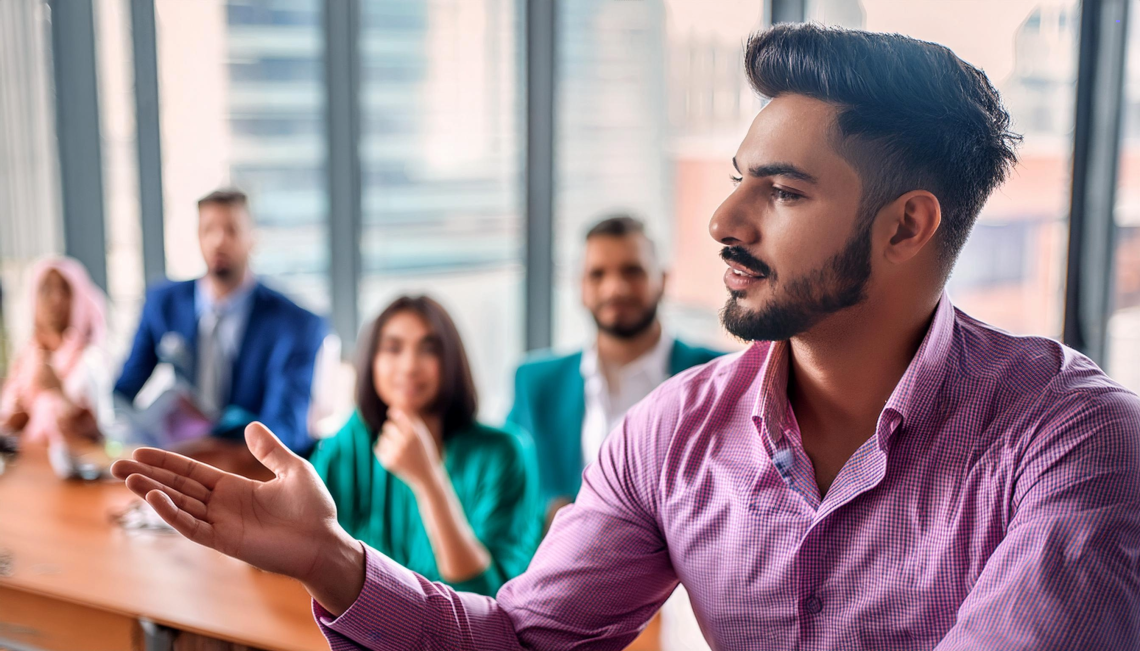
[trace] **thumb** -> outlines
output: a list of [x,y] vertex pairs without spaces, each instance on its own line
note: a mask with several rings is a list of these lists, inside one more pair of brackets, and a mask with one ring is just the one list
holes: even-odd
[[247,445],[254,456],[271,471],[276,474],[292,465],[299,458],[295,455],[263,424],[255,421],[246,426],[245,437]]
[[402,410],[394,409],[389,411],[389,417],[391,421],[401,429],[410,432],[415,432],[420,428],[416,427],[422,422],[419,417]]

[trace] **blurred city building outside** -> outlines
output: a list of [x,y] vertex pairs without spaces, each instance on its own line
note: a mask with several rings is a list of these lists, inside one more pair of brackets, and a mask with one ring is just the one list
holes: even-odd
[[[511,370],[524,353],[524,247],[525,49],[523,0],[361,0],[360,48],[363,273],[356,301],[363,321],[398,293],[427,292],[441,299],[457,319],[472,357],[487,419],[498,419],[509,405]],[[586,343],[593,327],[578,301],[578,255],[587,225],[609,211],[627,211],[645,217],[671,270],[665,314],[673,330],[698,342],[734,347],[718,324],[723,266],[707,230],[707,220],[729,191],[732,156],[761,103],[748,87],[740,60],[745,38],[768,20],[759,0],[564,0],[557,3],[554,243],[554,344],[563,348]],[[276,286],[317,312],[330,311],[326,95],[321,0],[156,0],[166,263],[171,278],[191,278],[203,271],[196,242],[196,199],[218,186],[235,185],[250,193],[260,239],[254,267]],[[806,18],[829,24],[897,32],[944,44],[987,73],[1001,92],[1024,141],[1016,173],[990,199],[948,285],[951,296],[968,313],[1014,333],[1060,337],[1063,313],[1079,13],[1077,0],[962,0],[949,6],[936,0],[809,0]],[[128,0],[95,0],[107,226],[108,277],[116,352],[123,353],[143,296]],[[1110,323],[1109,372],[1134,389],[1140,388],[1140,31],[1131,30],[1117,211],[1116,312]],[[30,132],[42,141],[51,125]]]

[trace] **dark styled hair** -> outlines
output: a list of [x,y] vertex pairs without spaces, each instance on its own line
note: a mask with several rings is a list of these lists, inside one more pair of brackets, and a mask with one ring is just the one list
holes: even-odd
[[248,197],[244,192],[231,188],[229,189],[219,189],[215,190],[198,200],[197,205],[199,211],[204,205],[213,204],[234,207],[248,208]]
[[634,234],[645,235],[645,226],[643,222],[629,214],[620,213],[606,216],[594,225],[587,231],[586,240],[599,236],[610,236],[619,237]]
[[587,242],[593,238],[602,236],[615,237],[623,237],[631,235],[641,235],[649,244],[650,250],[656,257],[656,245],[648,235],[643,221],[627,213],[616,213],[605,217],[591,227],[587,232],[585,238]]
[[439,303],[427,296],[400,296],[385,308],[380,315],[365,327],[358,342],[355,393],[359,412],[372,433],[378,433],[386,420],[388,407],[378,395],[373,376],[373,364],[379,348],[380,337],[385,326],[395,315],[404,312],[414,312],[426,322],[437,342],[441,369],[441,382],[438,396],[430,409],[443,418],[443,438],[468,427],[474,422],[477,409],[477,395],[468,359],[459,332],[449,314]]
[[906,192],[923,188],[938,197],[942,212],[940,258],[948,274],[989,194],[1004,181],[1016,160],[1015,148],[1022,137],[1010,131],[1010,119],[995,88],[981,70],[961,60],[947,47],[898,35],[819,26],[815,24],[781,24],[753,35],[746,45],[745,66],[752,87],[763,97],[773,98],[786,94],[803,95],[838,106],[835,140],[838,152],[853,166],[862,179],[861,217],[869,222],[880,209]]

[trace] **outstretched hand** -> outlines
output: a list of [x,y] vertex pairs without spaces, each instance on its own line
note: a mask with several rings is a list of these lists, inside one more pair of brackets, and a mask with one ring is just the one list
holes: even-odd
[[263,482],[247,479],[173,453],[151,448],[136,449],[131,460],[117,461],[111,469],[115,477],[126,480],[127,488],[147,501],[163,520],[188,539],[271,572],[283,574],[300,580],[325,608],[338,615],[349,607],[359,593],[363,580],[363,550],[337,523],[334,501],[311,465],[290,451],[261,423],[251,423],[245,430],[246,441],[252,454],[275,475],[273,479]]

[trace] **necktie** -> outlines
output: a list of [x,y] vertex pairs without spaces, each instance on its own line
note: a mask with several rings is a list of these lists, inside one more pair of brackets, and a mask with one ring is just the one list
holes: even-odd
[[216,415],[223,405],[225,386],[225,354],[220,339],[221,314],[211,308],[202,315],[199,327],[199,358],[198,387],[201,406],[208,415]]

